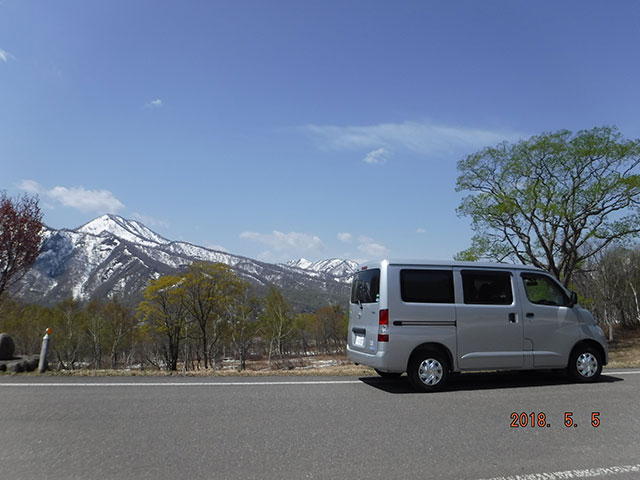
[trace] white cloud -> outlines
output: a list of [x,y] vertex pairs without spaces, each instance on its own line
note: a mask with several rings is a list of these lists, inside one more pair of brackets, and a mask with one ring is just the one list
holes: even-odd
[[131,214],[131,218],[138,221],[142,223],[148,227],[158,227],[169,228],[170,225],[168,220],[164,219],[159,220],[151,216],[146,215],[138,213],[139,212],[135,212]]
[[84,212],[109,213],[115,213],[125,207],[124,204],[117,199],[109,190],[89,190],[81,187],[68,187],[57,186],[47,192],[47,195],[63,204],[65,206],[72,207]]
[[31,194],[40,194],[43,190],[41,185],[37,182],[33,180],[25,179],[20,182],[17,186],[17,188]]
[[474,150],[499,143],[503,141],[514,141],[524,136],[515,132],[503,131],[494,131],[485,129],[451,126],[433,123],[403,122],[405,123],[386,123],[374,125],[354,126],[319,125],[308,125],[302,129],[320,143],[320,147],[344,150],[373,149],[403,149],[422,154],[438,154],[457,153]]
[[318,236],[304,233],[294,232],[285,233],[275,230],[267,234],[262,234],[257,232],[245,231],[240,234],[240,238],[251,240],[267,246],[270,249],[261,253],[260,258],[264,260],[273,261],[282,261],[296,258],[305,254],[317,254],[324,250],[325,246]]
[[363,160],[365,163],[374,164],[382,164],[387,162],[388,157],[389,153],[387,149],[383,147],[376,149],[367,153]]
[[364,236],[360,236],[359,241],[358,250],[369,257],[369,259],[378,258],[382,258],[388,256],[390,252],[388,248],[369,237]]
[[159,108],[163,106],[163,100],[159,98],[152,100],[146,104],[146,107],[155,108]]
[[417,228],[415,233],[422,234],[426,233],[426,229],[422,228]]
[[83,212],[108,213],[115,213],[124,208],[124,204],[117,199],[110,190],[89,190],[81,186],[75,187],[69,187],[57,186],[49,190],[45,189],[37,181],[27,179],[22,181],[18,184],[18,188],[29,193],[42,195],[46,198],[57,202],[65,206],[77,209]]
[[5,50],[1,49],[0,50],[0,61],[4,62],[5,64],[10,59],[15,59],[15,57],[11,54]]
[[343,232],[337,234],[337,238],[341,241],[345,243],[351,243],[353,236],[351,233]]

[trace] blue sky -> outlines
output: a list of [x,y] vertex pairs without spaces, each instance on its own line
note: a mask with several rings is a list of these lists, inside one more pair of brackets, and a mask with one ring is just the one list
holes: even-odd
[[12,195],[38,192],[48,226],[74,228],[106,212],[140,220],[167,238],[187,241],[269,261],[331,258],[371,259],[383,256],[446,259],[470,245],[470,221],[455,214],[462,195],[455,192],[458,160],[482,147],[563,128],[575,130],[615,124],[627,138],[640,138],[640,5],[636,2],[581,2],[277,1],[192,2],[134,1],[68,1],[54,2],[2,0],[0,12],[0,187]]

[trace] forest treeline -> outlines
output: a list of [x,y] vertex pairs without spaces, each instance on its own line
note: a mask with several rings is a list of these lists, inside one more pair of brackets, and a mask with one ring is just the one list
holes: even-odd
[[611,341],[615,339],[615,332],[631,331],[640,329],[640,247],[630,248],[617,247],[609,249],[591,258],[576,275],[572,287],[579,295],[580,304],[590,310]]
[[143,293],[145,299],[136,307],[128,306],[117,298],[104,300],[94,299],[85,304],[69,298],[51,308],[4,299],[0,313],[0,330],[11,334],[16,344],[16,351],[25,354],[38,353],[45,328],[53,329],[49,363],[60,369],[91,368],[160,368],[169,370],[219,368],[223,358],[233,358],[239,370],[245,369],[247,358],[265,358],[271,363],[292,356],[345,353],[347,321],[344,305],[327,305],[311,313],[295,313],[280,291],[272,286],[264,297],[255,296],[250,285],[239,278],[231,268],[223,264],[195,263],[182,274],[162,276],[151,281]]
[[[162,276],[150,282],[139,305],[132,307],[115,298],[82,303],[68,298],[52,308],[5,299],[0,308],[0,331],[11,333],[18,353],[27,354],[38,353],[45,328],[53,328],[50,363],[60,369],[89,368],[155,368],[171,370],[220,369],[222,359],[232,359],[239,370],[245,368],[247,359],[265,359],[271,364],[293,356],[345,353],[347,333],[347,297],[344,305],[327,305],[313,312],[295,313],[279,289],[272,286],[264,297],[256,296],[250,284],[240,279],[231,268],[223,264],[195,263],[181,274]],[[640,329],[640,248],[621,248],[617,247],[590,259],[575,276],[571,288],[578,292],[581,305],[590,310],[611,341],[619,333]]]

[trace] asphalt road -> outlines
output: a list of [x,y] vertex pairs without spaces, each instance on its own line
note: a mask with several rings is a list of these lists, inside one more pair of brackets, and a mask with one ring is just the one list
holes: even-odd
[[[469,374],[456,375],[447,391],[433,394],[414,394],[404,379],[393,381],[355,377],[203,378],[130,377],[126,378],[38,377],[0,377],[0,479],[197,479],[345,478],[360,479],[432,478],[483,479],[502,477],[532,480],[570,478],[640,479],[640,370],[618,370],[603,376],[601,382],[588,385],[572,384],[562,376],[537,373]],[[513,413],[545,413],[546,427],[510,427]],[[564,412],[571,412],[577,427],[564,427]],[[592,412],[598,412],[599,427],[591,426]]]

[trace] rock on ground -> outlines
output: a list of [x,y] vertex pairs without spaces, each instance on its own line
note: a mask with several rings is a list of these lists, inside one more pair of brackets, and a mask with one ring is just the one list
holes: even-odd
[[8,361],[0,361],[0,371],[6,371],[14,373],[29,372],[36,370],[38,368],[39,360],[39,355],[27,355],[29,356],[16,357]]
[[15,350],[15,345],[12,338],[6,333],[0,333],[0,360],[11,360],[14,354]]

